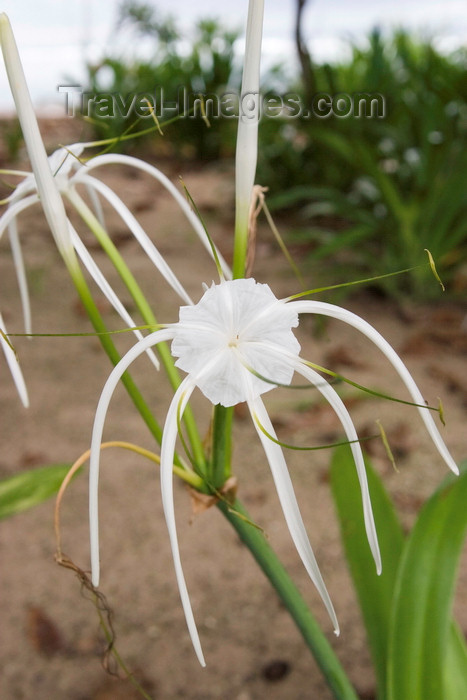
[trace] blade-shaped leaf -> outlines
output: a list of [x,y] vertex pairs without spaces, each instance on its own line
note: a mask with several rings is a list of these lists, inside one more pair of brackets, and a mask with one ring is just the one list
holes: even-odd
[[[448,644],[453,644],[453,638],[450,634],[451,610],[457,566],[467,526],[467,464],[463,464],[462,476],[449,478],[424,506],[407,541],[402,557],[394,595],[394,605],[389,644],[388,691],[388,700],[457,700],[461,697],[467,697],[467,688],[462,681],[466,674],[466,668],[453,669],[454,659],[465,659],[458,646],[447,653]],[[446,684],[445,677],[446,663],[455,677]],[[457,687],[460,682],[463,686],[463,691],[459,696]]]
[[444,674],[445,690],[445,696],[447,700],[453,700],[467,697],[467,648],[466,641],[461,631],[456,623],[452,623],[450,630],[450,635],[445,662]]
[[366,540],[362,509],[362,501],[353,458],[348,447],[341,447],[334,454],[331,466],[331,482],[333,495],[338,513],[344,547],[363,616],[378,683],[379,697],[383,698],[386,685],[387,645],[393,591],[397,569],[403,546],[403,533],[389,497],[379,477],[366,461],[366,467],[370,493],[383,563],[383,570],[381,576],[377,576],[369,547]]
[[70,464],[57,464],[26,471],[0,481],[0,520],[33,507],[57,493],[63,480],[70,468]]

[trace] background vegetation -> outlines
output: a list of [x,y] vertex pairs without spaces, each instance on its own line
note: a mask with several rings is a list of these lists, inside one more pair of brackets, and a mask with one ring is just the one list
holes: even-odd
[[[396,297],[424,299],[439,295],[439,288],[433,282],[424,250],[429,248],[450,294],[460,296],[467,290],[467,108],[467,50],[443,56],[432,41],[420,41],[401,30],[387,37],[375,28],[363,46],[353,46],[349,59],[321,64],[312,61],[301,35],[301,12],[307,0],[298,0],[296,39],[299,70],[291,80],[281,65],[269,70],[263,78],[263,95],[293,93],[307,109],[316,93],[377,93],[385,97],[385,118],[330,118],[277,116],[261,120],[257,182],[269,187],[268,202],[292,245],[299,248],[304,265],[332,263],[335,278],[344,281],[416,267],[412,274],[380,280],[379,288]],[[198,108],[197,115],[171,121],[181,87],[189,94],[222,95],[229,91],[239,94],[240,68],[235,49],[238,32],[212,19],[201,20],[190,35],[184,34],[174,20],[161,15],[151,6],[128,0],[121,5],[116,31],[126,27],[141,41],[149,42],[151,55],[145,60],[108,54],[97,64],[87,65],[87,90],[92,93],[113,93],[125,96],[137,93],[153,94],[156,86],[163,91],[166,107],[158,116],[165,136],[153,133],[130,141],[117,141],[112,148],[144,150],[145,157],[168,155],[199,162],[233,158],[237,124],[236,118],[205,119]],[[141,120],[132,109],[129,114],[110,118],[98,113],[90,115],[91,138],[117,137],[155,125],[151,115]],[[18,150],[17,131],[10,125],[5,136],[13,154]]]
[[[263,123],[261,170],[272,191],[270,206],[276,210],[287,209],[300,213],[295,235],[310,245],[314,261],[332,255],[364,273],[384,273],[421,264],[425,247],[431,251],[448,283],[465,292],[465,280],[460,273],[466,258],[467,222],[467,152],[465,146],[467,127],[467,84],[465,80],[467,53],[463,50],[449,56],[440,55],[431,42],[418,42],[402,30],[385,40],[378,30],[374,30],[364,48],[354,47],[349,61],[330,65],[313,65],[310,74],[314,93],[322,92],[330,94],[367,92],[383,94],[386,104],[385,118],[340,118],[296,120],[279,128],[271,123]],[[387,280],[384,288],[394,293],[409,292],[419,297],[438,291],[428,281],[429,270],[425,267],[409,277]],[[310,86],[303,82],[300,88],[304,101],[311,91]]]

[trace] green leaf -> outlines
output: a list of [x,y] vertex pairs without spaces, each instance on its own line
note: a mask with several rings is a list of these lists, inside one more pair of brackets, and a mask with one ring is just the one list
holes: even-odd
[[[459,647],[460,642],[450,633],[452,604],[457,566],[467,527],[467,462],[460,477],[449,477],[424,506],[405,546],[400,565],[396,585],[389,643],[388,684],[388,700],[457,700],[461,697],[467,697],[465,650]],[[446,667],[449,667],[450,679],[446,680]]]
[[33,507],[57,493],[63,480],[70,468],[71,464],[57,464],[26,471],[0,481],[0,520]]
[[445,692],[445,696],[447,700],[452,700],[467,697],[467,648],[465,639],[457,624],[452,623],[450,629],[450,635],[445,662],[444,674]]
[[387,650],[391,606],[396,573],[404,542],[402,530],[389,497],[380,479],[367,462],[366,467],[372,504],[376,523],[383,565],[382,576],[377,576],[373,559],[367,541],[364,525],[361,494],[353,458],[349,448],[345,447],[335,451],[331,466],[331,487],[339,518],[343,542],[350,570],[363,616],[378,683],[379,698],[383,698],[386,685]]
[[333,237],[329,242],[321,244],[316,251],[313,251],[313,260],[316,261],[326,257],[328,257],[345,248],[350,249],[354,246],[359,244],[363,241],[367,240],[371,231],[368,224],[354,226],[335,235]]

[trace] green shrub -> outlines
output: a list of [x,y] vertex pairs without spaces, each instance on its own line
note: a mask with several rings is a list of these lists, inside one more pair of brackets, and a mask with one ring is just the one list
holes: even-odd
[[[465,147],[467,128],[467,84],[465,80],[467,52],[442,57],[431,42],[417,42],[404,32],[398,32],[387,41],[375,30],[370,36],[367,49],[353,48],[351,59],[340,64],[315,66],[313,78],[317,91],[331,94],[379,93],[385,97],[385,118],[316,118],[291,120],[263,126],[260,168],[261,176],[271,187],[271,209],[300,210],[300,221],[296,231],[312,248],[314,261],[344,251],[351,252],[355,264],[362,272],[384,273],[425,263],[424,248],[429,249],[437,261],[440,272],[449,280],[466,256],[467,224],[467,153]],[[428,281],[429,269],[425,266],[408,278],[404,278],[405,290],[424,298],[438,289]],[[400,291],[401,277],[383,283],[392,292]]]
[[[206,108],[208,120],[204,118],[202,103],[195,100],[198,93],[218,97],[227,91],[232,82],[237,85],[239,79],[234,60],[234,45],[239,32],[226,29],[217,20],[205,19],[199,21],[191,37],[182,36],[174,22],[169,18],[158,19],[155,8],[130,2],[122,5],[119,26],[129,22],[137,33],[153,40],[153,55],[148,60],[134,59],[129,60],[113,55],[106,56],[97,64],[87,66],[88,80],[86,91],[100,98],[89,103],[90,115],[96,138],[115,138],[128,131],[144,129],[155,123],[144,100],[145,95],[160,122],[179,116],[166,135],[168,144],[174,152],[204,160],[212,159],[233,151],[237,120],[210,118],[208,102]],[[112,102],[114,94],[120,102],[120,108]],[[132,98],[135,94],[138,100],[132,105]]]

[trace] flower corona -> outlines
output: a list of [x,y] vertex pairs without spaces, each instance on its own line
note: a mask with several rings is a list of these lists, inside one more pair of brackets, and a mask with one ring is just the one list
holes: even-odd
[[222,282],[207,289],[197,305],[181,307],[179,324],[175,327],[175,335],[171,348],[172,355],[177,358],[175,365],[195,378],[196,385],[211,402],[226,407],[232,406],[273,389],[275,384],[259,377],[273,377],[278,384],[290,384],[294,370],[289,360],[284,360],[281,351],[285,350],[297,357],[301,348],[291,329],[298,326],[298,315],[275,297],[268,285],[256,283],[252,278]]

